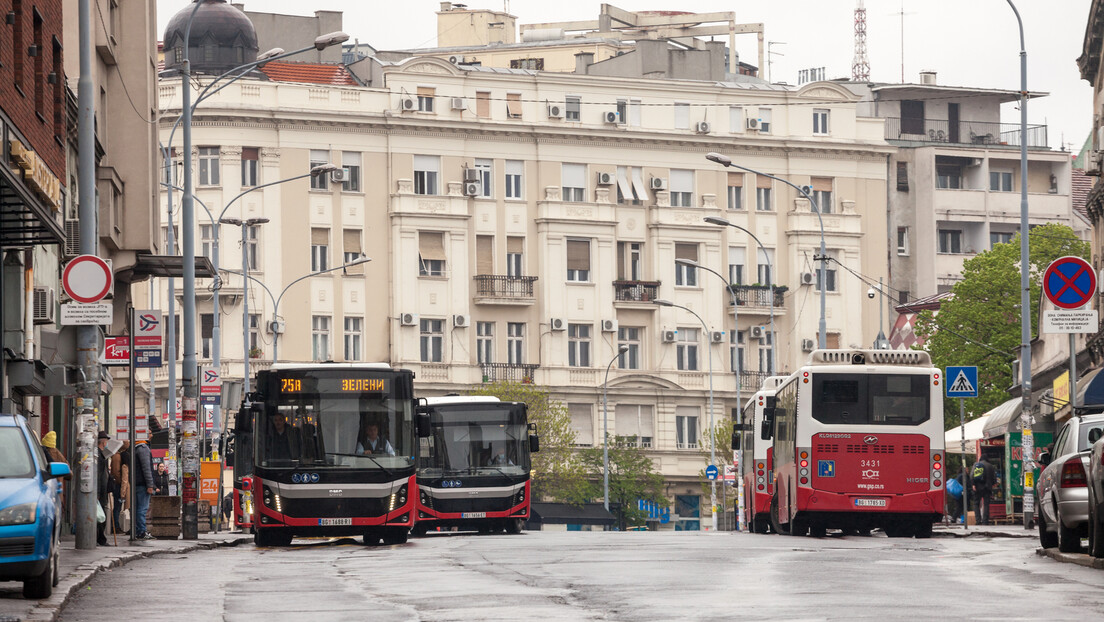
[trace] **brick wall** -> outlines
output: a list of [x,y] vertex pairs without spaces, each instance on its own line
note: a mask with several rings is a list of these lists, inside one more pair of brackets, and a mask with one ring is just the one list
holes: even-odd
[[[65,165],[65,80],[62,61],[63,17],[62,0],[0,0],[0,108],[29,143],[29,147],[37,153],[64,186],[66,182]],[[37,46],[37,56],[31,54],[31,46]],[[51,85],[49,75],[53,72],[57,74]]]

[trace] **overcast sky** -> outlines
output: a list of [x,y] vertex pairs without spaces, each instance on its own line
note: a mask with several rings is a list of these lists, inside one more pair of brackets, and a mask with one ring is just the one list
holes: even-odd
[[[941,85],[1019,90],[1019,38],[1015,17],[1006,0],[867,0],[867,48],[873,82],[901,82],[902,70],[902,8],[904,52],[903,67],[905,82],[917,82],[920,70],[936,70]],[[854,47],[854,10],[858,0],[781,0],[749,2],[706,0],[621,0],[611,3],[625,10],[677,9],[696,12],[735,11],[737,23],[764,23],[766,41],[774,43],[770,75],[772,80],[796,84],[799,69],[825,66],[827,78],[850,77]],[[1075,61],[1081,52],[1090,0],[1016,0],[1024,23],[1028,68],[1028,90],[1050,93],[1048,97],[1032,101],[1028,108],[1028,124],[1048,124],[1050,147],[1080,149],[1092,126],[1091,86],[1081,78]],[[298,0],[245,1],[247,10],[310,16],[317,9],[344,11],[344,29],[352,38],[382,50],[435,46],[437,0],[317,0],[309,4]],[[519,23],[597,19],[600,3],[594,0],[467,0],[468,7],[502,10],[506,4]],[[738,34],[736,45],[743,63],[758,64],[756,36]],[[172,15],[192,2],[188,0],[158,0],[159,34]],[[1004,122],[1019,123],[1019,111],[1010,104],[1003,110]]]

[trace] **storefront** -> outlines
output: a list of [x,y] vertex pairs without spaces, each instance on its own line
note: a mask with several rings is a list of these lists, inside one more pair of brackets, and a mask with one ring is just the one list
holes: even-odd
[[[997,467],[998,484],[992,499],[992,519],[999,521],[1022,514],[1023,502],[1023,477],[1021,421],[1022,401],[1019,397],[1009,400],[987,413],[988,419],[977,447],[980,457]],[[1053,431],[1033,430],[1033,454],[1036,461],[1043,450],[1053,439]],[[1036,462],[1036,477],[1040,470]]]

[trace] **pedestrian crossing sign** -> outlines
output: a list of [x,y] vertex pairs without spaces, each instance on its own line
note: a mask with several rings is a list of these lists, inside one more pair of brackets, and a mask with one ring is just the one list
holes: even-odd
[[946,397],[970,398],[978,396],[978,375],[976,366],[949,366],[946,370],[945,382],[947,388]]

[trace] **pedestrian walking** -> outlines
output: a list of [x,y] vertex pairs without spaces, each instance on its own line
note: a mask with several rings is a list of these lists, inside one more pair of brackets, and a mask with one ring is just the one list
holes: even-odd
[[130,448],[129,441],[124,440],[119,451],[110,458],[109,465],[111,476],[114,481],[112,492],[113,497],[112,516],[115,534],[126,531],[122,525],[121,514],[126,505],[130,490],[129,481],[129,460]]
[[990,525],[990,506],[991,498],[996,482],[996,471],[994,465],[980,457],[971,469],[970,474],[976,506],[976,522],[980,525]]
[[134,450],[135,470],[135,485],[134,494],[135,502],[133,506],[132,519],[135,539],[144,540],[155,539],[147,530],[147,514],[149,509],[151,496],[155,493],[157,483],[153,475],[152,456],[146,440],[137,440]]

